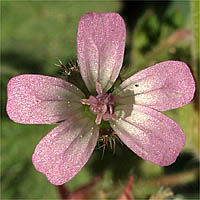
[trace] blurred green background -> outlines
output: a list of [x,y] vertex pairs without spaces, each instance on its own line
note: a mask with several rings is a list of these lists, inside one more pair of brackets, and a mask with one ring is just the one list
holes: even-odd
[[[199,1],[186,1],[89,1],[1,1],[1,8],[2,13],[1,22],[1,100],[1,199],[59,199],[58,187],[51,185],[44,176],[34,169],[31,159],[35,146],[55,125],[27,125],[17,124],[10,120],[6,113],[6,87],[10,78],[19,74],[28,73],[42,74],[61,77],[61,70],[53,64],[57,63],[57,56],[65,65],[76,62],[76,41],[77,25],[81,16],[89,12],[118,12],[125,20],[127,31],[126,49],[121,78],[124,79],[128,76],[157,62],[171,59],[184,61],[189,65],[198,84],[199,54],[199,13]],[[199,124],[198,112],[199,106],[197,91],[195,98],[188,106],[171,111],[164,112],[181,126],[186,135],[186,145],[175,163],[167,167],[159,167],[138,157],[118,141],[115,154],[107,147],[102,161],[102,149],[95,150],[91,158],[78,175],[65,185],[70,191],[74,191],[88,183],[95,177],[103,175],[100,181],[94,185],[94,191],[90,199],[118,199],[128,182],[130,174],[134,176],[133,188],[130,194],[136,199],[149,199],[161,194],[162,199],[198,199],[198,190],[199,176],[198,172],[199,160],[198,128]],[[164,195],[165,188],[169,189],[175,195]]]

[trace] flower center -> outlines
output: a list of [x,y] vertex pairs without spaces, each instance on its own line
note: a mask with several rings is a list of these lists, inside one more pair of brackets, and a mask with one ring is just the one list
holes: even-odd
[[114,113],[114,107],[115,101],[119,99],[119,96],[114,96],[110,93],[105,93],[103,92],[99,83],[97,83],[96,86],[96,90],[98,94],[97,96],[90,96],[89,99],[81,99],[81,103],[83,104],[90,105],[90,112],[97,114],[96,120],[95,121],[98,126],[101,123],[102,117],[104,121],[112,120],[116,120],[117,118],[115,114]]

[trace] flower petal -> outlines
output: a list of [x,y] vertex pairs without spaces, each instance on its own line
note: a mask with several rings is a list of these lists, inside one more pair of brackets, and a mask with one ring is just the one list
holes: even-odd
[[61,185],[68,181],[72,178],[78,173],[88,160],[92,153],[95,147],[97,141],[98,135],[98,128],[94,124],[94,122],[84,117],[80,115],[73,116],[60,124],[60,125],[56,127],[42,139],[36,147],[32,159],[34,165],[36,169],[46,175],[46,176],[51,183],[55,185]]
[[124,22],[120,15],[116,13],[105,13],[101,14],[97,13],[90,13],[83,16],[80,21],[78,27],[77,47],[78,51],[78,61],[82,77],[86,84],[89,90],[94,93],[96,92],[96,82],[100,83],[103,90],[105,93],[112,86],[119,74],[122,64],[124,52],[126,32]]
[[131,106],[120,106],[116,107],[116,113],[119,118],[117,121],[110,121],[112,127],[123,142],[134,152],[139,156],[146,160],[150,161],[158,165],[162,166],[166,166],[172,164],[176,159],[179,154],[185,143],[185,138],[184,134],[179,126],[172,120],[161,113],[157,111],[147,107],[139,105],[135,105]]
[[7,88],[8,92],[7,109],[8,116],[14,121],[19,123],[30,124],[47,124],[64,120],[69,116],[82,107],[80,100],[84,96],[82,92],[77,88],[73,85],[61,79],[47,76],[37,75],[29,75],[25,74],[25,75],[16,76],[9,81]]
[[173,109],[183,106],[189,103],[193,98],[195,90],[195,83],[189,68],[185,63],[178,61],[165,61],[150,67],[139,72],[129,78],[122,83],[113,93],[120,95],[119,104],[134,104],[143,105],[162,111]]

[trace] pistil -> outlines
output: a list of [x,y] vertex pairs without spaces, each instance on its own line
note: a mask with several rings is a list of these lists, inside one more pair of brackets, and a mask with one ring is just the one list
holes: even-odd
[[114,113],[114,106],[115,102],[119,99],[119,96],[114,96],[110,93],[104,93],[99,83],[97,83],[96,86],[97,96],[90,96],[89,99],[81,99],[81,103],[83,104],[90,105],[90,112],[97,114],[96,120],[95,121],[98,126],[100,124],[102,119],[105,121],[112,120],[116,120],[117,118],[117,117]]

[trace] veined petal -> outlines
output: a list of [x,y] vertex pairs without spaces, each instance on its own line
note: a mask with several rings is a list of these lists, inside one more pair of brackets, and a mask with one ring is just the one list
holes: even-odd
[[78,173],[88,160],[92,153],[95,147],[97,140],[99,132],[97,127],[94,122],[85,117],[80,115],[73,116],[68,119],[55,128],[42,139],[36,147],[32,159],[34,165],[36,169],[46,175],[47,179],[54,185],[61,185],[68,181],[72,178]]
[[120,106],[116,107],[116,113],[119,118],[118,120],[110,122],[112,127],[116,133],[125,144],[134,152],[139,156],[146,160],[150,161],[158,165],[162,166],[166,166],[172,164],[176,159],[179,154],[185,143],[185,138],[184,134],[179,126],[172,120],[161,113],[157,111],[147,107],[139,105],[134,105],[132,106]]
[[189,68],[185,63],[178,61],[166,61],[157,64],[141,71],[132,76],[123,82],[113,93],[120,95],[119,104],[133,104],[144,105],[153,108],[157,110],[162,111],[173,109],[183,106],[189,103],[193,98],[195,90],[195,83]]
[[120,15],[116,13],[102,13],[104,14],[96,13],[90,13],[83,16],[80,21],[78,27],[77,47],[78,51],[78,61],[82,77],[86,84],[89,90],[94,93],[96,92],[96,82],[99,82],[104,92],[111,88],[119,74],[122,64],[124,52],[126,32],[124,22]]
[[24,75],[16,76],[9,81],[7,88],[8,93],[7,106],[7,113],[10,118],[14,121],[19,123],[30,124],[49,124],[55,122],[61,121],[72,115],[75,111],[82,109],[82,105],[79,100],[85,96],[78,88],[71,84],[61,79],[47,76],[39,75],[30,75],[26,74]]

